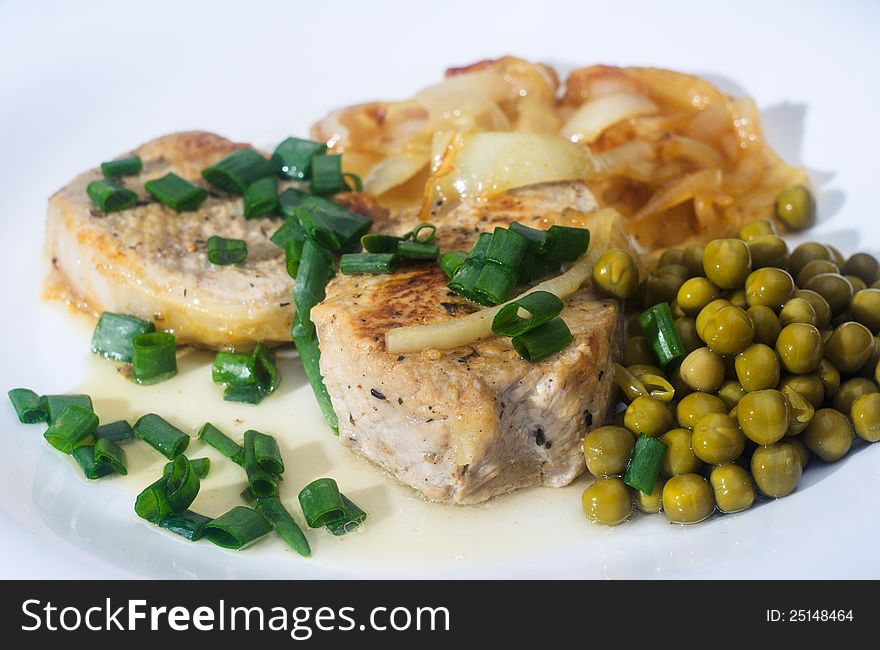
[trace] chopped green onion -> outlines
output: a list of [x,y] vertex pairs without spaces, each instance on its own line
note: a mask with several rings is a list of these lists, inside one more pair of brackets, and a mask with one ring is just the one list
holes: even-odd
[[64,409],[52,422],[44,434],[44,438],[54,447],[64,453],[70,454],[76,448],[85,444],[93,435],[98,425],[98,416],[90,409],[75,403],[70,403]]
[[160,520],[159,524],[161,527],[181,536],[190,541],[197,541],[203,537],[205,526],[213,520],[211,518],[194,512],[190,510],[187,510],[180,514],[172,514]]
[[[199,479],[203,479],[206,478],[210,470],[211,460],[206,457],[204,458],[194,459],[190,460],[192,467]],[[169,475],[172,471],[174,467],[174,461],[170,461],[163,467],[163,475]]]
[[275,474],[264,469],[257,461],[255,447],[255,438],[259,432],[249,430],[244,433],[244,456],[242,465],[247,475],[250,489],[257,498],[278,496],[277,478]]
[[341,494],[344,507],[344,512],[341,518],[326,525],[327,530],[335,536],[340,536],[349,532],[362,523],[366,518],[368,514],[364,511],[343,494]]
[[645,494],[651,494],[659,474],[663,458],[667,450],[667,444],[656,438],[641,433],[637,440],[623,479],[625,483]]
[[289,188],[280,195],[278,209],[284,216],[300,218],[300,210],[306,211],[317,227],[331,231],[339,242],[340,250],[348,252],[356,250],[362,237],[367,233],[372,225],[372,220],[362,215],[354,213],[344,207],[325,198],[315,196],[293,188]]
[[441,256],[439,260],[439,266],[447,276],[451,279],[463,265],[467,257],[467,254],[461,251],[448,251]]
[[342,246],[340,239],[324,218],[320,213],[301,208],[295,212],[295,217],[298,218],[308,237],[310,237],[323,247],[335,252],[339,252]]
[[69,404],[75,404],[92,411],[94,410],[92,401],[89,395],[81,394],[75,394],[73,395],[45,395],[41,397],[41,402],[47,414],[47,420],[50,425],[57,419]]
[[131,316],[103,311],[93,333],[91,344],[91,351],[106,358],[127,363],[131,362],[133,354],[133,339],[137,336],[155,331],[153,323]]
[[96,438],[93,453],[97,462],[111,468],[113,472],[122,475],[127,475],[126,458],[125,453],[118,443],[109,440],[105,438]]
[[552,225],[547,232],[547,240],[545,253],[548,259],[559,263],[574,262],[587,250],[590,239],[589,230],[581,228]]
[[253,509],[243,506],[236,506],[226,513],[215,519],[203,527],[204,536],[215,545],[229,549],[240,549],[262,538],[272,530],[272,525],[267,518]]
[[529,242],[526,238],[514,231],[500,227],[496,227],[493,234],[486,252],[486,260],[516,270],[520,264]]
[[137,194],[133,191],[124,187],[122,184],[114,180],[105,179],[102,179],[91,182],[87,187],[87,194],[102,212],[111,212],[124,210],[135,206],[138,199]]
[[167,487],[168,477],[164,476],[147,487],[137,496],[134,509],[138,516],[154,524],[158,524],[167,517],[175,513],[168,499],[167,492]]
[[435,245],[431,244],[412,241],[399,241],[397,247],[397,255],[401,258],[405,259],[424,260],[430,260],[437,259],[439,255],[439,247]]
[[108,178],[113,178],[139,174],[142,170],[143,166],[141,158],[137,156],[131,156],[123,158],[101,163],[100,167],[103,175]]
[[287,218],[283,224],[271,235],[270,240],[280,248],[284,248],[286,243],[292,240],[304,241],[306,237],[305,231],[297,218],[291,216]]
[[666,370],[682,361],[687,352],[675,327],[671,311],[668,304],[664,302],[656,304],[643,312],[638,319],[645,336],[648,340],[661,367]]
[[242,195],[250,184],[259,179],[273,175],[274,171],[272,165],[258,152],[248,148],[240,148],[225,158],[215,163],[202,171],[202,177],[211,184],[220,189],[233,194]]
[[370,274],[374,275],[381,274],[389,274],[394,272],[398,267],[399,259],[396,255],[387,253],[353,253],[341,255],[339,262],[339,269],[342,274],[349,275]]
[[[409,236],[403,239],[407,239],[411,238],[414,242],[428,244],[434,240],[436,233],[436,226],[429,223],[423,223],[418,226],[408,234]],[[426,235],[422,235],[423,231],[428,233]]]
[[271,213],[276,209],[278,202],[277,188],[278,184],[277,178],[273,177],[267,177],[255,181],[247,187],[244,193],[244,219],[251,219],[259,218]]
[[255,359],[256,382],[267,395],[275,391],[278,384],[278,378],[274,353],[270,348],[261,342],[258,342],[253,351],[251,356]]
[[342,163],[340,154],[322,154],[316,155],[312,158],[311,183],[311,189],[314,194],[321,195],[333,194],[342,191],[346,188],[342,172]]
[[297,313],[294,318],[294,326],[292,330],[292,337],[306,376],[309,381],[326,422],[338,434],[338,418],[333,408],[329,394],[320,371],[320,351],[317,339],[304,333],[299,314]]
[[398,243],[402,241],[402,237],[380,234],[368,234],[361,237],[361,245],[365,252],[378,254],[385,253],[396,253],[397,249]]
[[285,267],[287,272],[290,277],[295,279],[298,273],[300,263],[302,256],[305,241],[292,239],[284,243],[285,259]]
[[181,513],[190,507],[200,491],[200,479],[193,465],[185,455],[181,454],[172,461],[170,471],[163,475],[166,479],[166,496],[174,512]]
[[320,478],[307,485],[300,492],[298,497],[304,516],[310,528],[318,528],[340,520],[345,517],[345,505],[340,494],[336,481],[330,478]]
[[134,432],[130,424],[126,420],[121,420],[99,426],[96,430],[94,435],[97,440],[105,439],[106,441],[118,443],[134,438]]
[[243,456],[244,452],[242,446],[230,438],[211,423],[207,423],[203,425],[198,434],[199,440],[212,447],[223,455],[239,465],[243,464]]
[[221,265],[240,264],[244,263],[248,255],[247,243],[243,240],[235,239],[229,239],[218,236],[210,236],[207,242],[207,257],[210,263],[217,265]]
[[548,236],[547,231],[531,228],[517,222],[512,222],[509,227],[509,230],[520,235],[529,241],[529,247],[533,249],[537,252],[544,252]]
[[325,298],[325,287],[334,274],[331,255],[321,246],[310,239],[305,242],[293,291],[293,297],[299,318],[294,327],[295,334],[300,330],[311,339],[315,334],[314,325],[310,318],[311,309]]
[[521,358],[529,362],[534,363],[567,347],[573,340],[572,334],[562,318],[557,317],[543,325],[511,339],[514,348]]
[[288,546],[304,557],[310,556],[311,550],[307,539],[301,529],[277,497],[273,497],[256,499],[256,509],[269,519],[272,523],[276,532]]
[[242,385],[253,384],[256,380],[255,358],[251,355],[220,351],[215,356],[212,365],[212,379],[214,383],[226,383]]
[[45,406],[39,395],[30,389],[22,388],[16,388],[7,392],[8,396],[15,410],[20,422],[27,424],[39,423],[48,421],[48,414]]
[[169,173],[162,177],[146,182],[144,187],[155,199],[164,205],[178,212],[185,211],[193,211],[198,209],[207,196],[207,191],[203,188],[199,187],[177,175],[173,173]]
[[229,384],[224,388],[223,399],[227,401],[257,405],[267,396],[267,393],[259,386],[255,384],[247,385],[243,385]]
[[255,461],[263,470],[269,473],[279,475],[284,473],[284,465],[280,450],[276,439],[272,436],[257,431],[253,431],[253,440]]
[[504,302],[510,295],[518,280],[518,275],[515,269],[488,260],[484,265],[471,292],[471,299],[485,305],[494,305]]
[[459,268],[447,286],[453,292],[466,298],[477,301],[473,291],[485,265],[484,261],[467,258]]
[[136,422],[133,428],[137,437],[146,442],[171,461],[187,449],[190,439],[188,435],[165,420],[159,415],[151,413],[143,416]]
[[325,144],[308,140],[293,137],[289,137],[278,145],[271,158],[271,162],[278,177],[294,180],[305,180],[310,176],[312,159],[316,155],[322,154],[327,148]]
[[174,335],[164,332],[152,332],[136,336],[133,340],[132,377],[136,383],[144,385],[154,384],[169,379],[177,374],[176,351],[176,341]]
[[[563,301],[553,294],[545,291],[534,291],[510,303],[499,310],[493,320],[492,331],[496,334],[511,337],[519,336],[544,324],[559,316],[564,306]],[[521,318],[518,313],[521,309],[529,312],[529,318]]]
[[347,172],[342,174],[346,188],[353,192],[363,192],[363,182],[360,176],[351,172]]
[[113,473],[113,468],[99,461],[96,456],[95,446],[91,445],[83,445],[72,450],[72,455],[75,460],[82,470],[87,479],[92,480],[96,480]]

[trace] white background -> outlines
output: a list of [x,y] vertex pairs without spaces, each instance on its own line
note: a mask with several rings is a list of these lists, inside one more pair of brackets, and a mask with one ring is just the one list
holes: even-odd
[[[509,53],[566,67],[595,63],[657,65],[706,75],[728,89],[756,97],[770,142],[789,162],[806,165],[820,191],[821,235],[850,253],[858,248],[879,253],[877,179],[880,32],[880,2],[564,2],[548,0],[489,2],[446,0],[442,2],[180,2],[11,2],[0,2],[0,214],[4,234],[0,248],[5,316],[0,321],[0,390],[26,384],[57,391],[69,390],[75,369],[65,366],[65,349],[83,345],[81,334],[72,334],[60,312],[37,302],[43,275],[42,232],[46,198],[82,170],[166,132],[199,128],[268,147],[288,134],[303,134],[312,121],[336,106],[368,100],[402,98],[439,78],[445,67]],[[644,575],[826,577],[880,575],[876,553],[880,449],[869,449],[835,468],[814,473],[819,483],[775,507],[734,519],[714,534],[694,532],[689,535],[732,544],[751,526],[775,527],[772,548],[755,548],[732,563],[715,562],[694,573],[663,572],[663,554],[638,563]],[[73,577],[130,575],[127,570],[65,543],[65,531],[50,531],[36,513],[21,465],[47,451],[18,440],[21,430],[11,427],[12,410],[4,405],[0,423],[0,577]],[[635,548],[623,540],[625,528],[616,533],[622,549]],[[557,564],[554,576],[570,573]]]

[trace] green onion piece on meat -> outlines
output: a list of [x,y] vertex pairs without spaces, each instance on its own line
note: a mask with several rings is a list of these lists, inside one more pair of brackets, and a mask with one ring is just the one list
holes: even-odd
[[398,243],[402,241],[402,237],[380,234],[368,234],[361,237],[361,245],[365,252],[377,254],[388,253],[397,253]]
[[557,317],[543,325],[511,339],[514,348],[521,358],[529,362],[534,363],[555,353],[570,345],[573,339],[571,332],[562,318]]
[[330,251],[337,252],[341,250],[342,246],[341,241],[332,227],[327,222],[321,213],[302,208],[296,211],[294,216],[299,220],[308,237],[314,239],[314,241]]
[[296,240],[292,239],[284,243],[285,259],[285,265],[287,273],[290,277],[295,279],[298,273],[300,261],[301,261],[305,240]]
[[88,480],[96,480],[113,473],[113,468],[99,461],[96,456],[95,446],[91,445],[83,445],[72,450],[72,455]]
[[471,300],[477,300],[473,292],[475,286],[485,264],[486,254],[492,238],[491,233],[480,233],[465,261],[460,267],[452,278],[448,286],[451,291]]
[[244,433],[244,452],[243,467],[247,475],[250,489],[257,498],[278,496],[277,474],[265,470],[257,461],[255,447],[255,437],[260,433],[250,429]]
[[624,476],[624,482],[634,488],[639,490],[645,494],[651,494],[659,474],[663,458],[667,450],[667,445],[657,438],[655,438],[641,433],[637,440],[629,463]]
[[10,390],[7,394],[21,423],[30,424],[48,422],[48,414],[45,405],[38,394],[29,389],[23,388],[17,388]]
[[461,251],[448,251],[441,256],[439,260],[439,265],[442,271],[451,279],[463,265],[467,257],[467,254]]
[[345,517],[345,506],[338,488],[336,481],[330,478],[320,478],[307,485],[300,491],[298,498],[307,523],[312,528],[318,528],[340,520]]
[[682,361],[687,352],[675,327],[671,311],[667,303],[659,303],[642,312],[639,318],[639,322],[645,336],[648,340],[661,367],[665,370],[676,365]]
[[203,202],[207,196],[207,191],[203,188],[199,187],[177,175],[173,173],[169,173],[162,177],[146,182],[144,187],[155,199],[164,205],[178,212],[197,210]]
[[342,518],[326,525],[327,530],[335,536],[340,536],[350,532],[364,521],[368,515],[364,511],[342,493],[341,495],[344,507],[344,513]]
[[212,365],[212,379],[214,383],[225,383],[242,385],[253,384],[256,380],[256,362],[253,355],[220,351],[215,355]]
[[320,371],[320,351],[317,339],[306,334],[301,322],[300,316],[297,312],[294,318],[294,326],[292,330],[292,337],[305,373],[309,381],[324,417],[329,426],[338,434],[338,418],[334,410]]
[[255,181],[273,175],[274,171],[271,163],[258,152],[248,148],[240,148],[225,158],[215,163],[202,171],[202,177],[212,185],[221,190],[234,194],[243,195],[248,186]]
[[484,305],[495,305],[506,301],[517,283],[518,275],[515,269],[488,260],[484,265],[472,289],[470,298]]
[[247,258],[248,252],[247,245],[245,241],[237,239],[229,239],[218,236],[210,236],[207,242],[207,257],[210,263],[218,265],[243,264]]
[[336,193],[347,189],[345,183],[342,171],[342,162],[340,154],[322,154],[316,155],[312,158],[311,183],[312,192],[317,195],[327,195]]
[[138,198],[137,194],[133,191],[124,187],[122,184],[115,180],[105,179],[101,179],[91,182],[87,187],[87,194],[102,212],[112,212],[119,211],[131,208],[136,205]]
[[275,210],[278,204],[278,197],[277,192],[278,182],[275,177],[267,177],[255,181],[247,187],[244,193],[244,219],[254,219],[262,217],[271,213]]
[[291,240],[304,241],[306,237],[305,231],[297,218],[290,216],[285,221],[271,236],[270,240],[280,248],[284,248],[285,244]]
[[133,428],[137,437],[146,442],[169,460],[173,460],[187,449],[190,439],[188,435],[156,414],[151,413],[143,416],[136,422]]
[[312,158],[326,151],[326,145],[318,142],[292,137],[288,137],[277,146],[270,161],[277,175],[282,178],[293,180],[304,180],[309,178],[311,171]]
[[94,435],[97,440],[105,439],[110,442],[118,443],[126,441],[134,438],[134,432],[130,424],[126,420],[121,420],[99,426],[96,430]]
[[409,237],[404,237],[404,239],[412,239],[414,242],[426,244],[432,243],[435,238],[436,232],[436,226],[429,223],[422,223],[409,233],[408,232]]
[[284,473],[284,465],[280,450],[277,441],[274,437],[257,431],[253,431],[253,440],[255,461],[260,468],[269,473],[279,475]]
[[255,361],[255,367],[257,383],[267,394],[271,394],[276,388],[278,384],[278,378],[274,352],[267,346],[259,341],[251,354]]
[[137,515],[143,519],[152,523],[158,524],[167,517],[175,513],[167,495],[167,487],[168,477],[164,476],[143,490],[136,499],[134,508]]
[[339,269],[342,274],[349,275],[370,274],[374,275],[381,274],[389,274],[394,272],[398,267],[399,259],[396,255],[387,253],[354,253],[341,255],[339,262]]
[[223,400],[228,401],[255,405],[260,403],[267,397],[267,393],[259,386],[255,384],[249,385],[240,385],[230,384],[225,387],[223,394]]
[[364,216],[352,212],[341,205],[322,197],[312,195],[297,189],[290,188],[281,193],[279,200],[278,211],[286,217],[300,219],[300,210],[305,210],[316,227],[331,231],[339,242],[342,251],[349,252],[356,250],[362,237],[367,233],[372,225],[372,220]]
[[[553,294],[545,291],[534,291],[505,306],[498,312],[493,320],[492,329],[494,333],[503,336],[516,337],[547,323],[560,315],[564,306],[563,301]],[[524,318],[519,315],[520,310],[528,311],[528,317]]]
[[214,382],[226,384],[224,400],[256,404],[272,393],[277,387],[278,377],[274,359],[274,353],[262,343],[258,343],[250,355],[221,352],[216,355],[212,368],[212,374]]
[[203,531],[206,538],[217,546],[229,549],[241,549],[255,542],[272,531],[272,525],[267,518],[253,509],[243,506],[237,506],[204,526]]
[[131,316],[103,311],[93,333],[91,344],[91,351],[106,358],[121,362],[131,363],[134,352],[133,341],[137,336],[155,331],[153,323]]
[[399,241],[397,247],[397,256],[403,259],[422,260],[434,260],[438,258],[439,254],[439,247],[433,244],[423,243],[412,241]]
[[111,468],[113,472],[122,475],[127,475],[126,459],[125,452],[118,443],[104,438],[96,438],[93,453],[97,462]]
[[242,446],[237,443],[216,427],[209,422],[203,425],[198,434],[199,440],[212,447],[223,455],[239,465],[243,464],[243,456],[244,452]]
[[85,445],[92,437],[98,425],[98,416],[90,409],[75,403],[69,403],[64,409],[54,420],[45,432],[44,437],[52,446],[66,454],[70,454],[75,448]]
[[180,514],[172,514],[160,520],[159,525],[163,528],[183,537],[190,541],[197,541],[203,537],[205,526],[213,520],[209,517],[188,510]]
[[47,420],[50,425],[58,418],[68,405],[75,404],[89,410],[94,411],[93,404],[90,396],[83,394],[75,394],[73,395],[45,395],[41,397],[41,402],[47,415]]
[[553,225],[548,229],[545,253],[548,259],[560,263],[573,262],[586,252],[589,246],[590,236],[589,230],[581,228]]
[[312,308],[324,299],[326,285],[334,274],[332,257],[328,251],[310,239],[305,242],[293,291],[293,297],[296,307],[298,319],[295,323],[293,331],[295,337],[300,331],[310,338],[315,336],[314,325],[309,316]]
[[[192,459],[191,458],[190,463],[199,479],[203,479],[206,478],[210,470],[211,463],[210,459],[205,457],[206,458]],[[163,469],[163,476],[169,475],[172,471],[174,467],[174,461],[166,463]]]
[[176,341],[174,335],[164,332],[153,332],[139,335],[133,339],[132,378],[136,383],[144,385],[154,384],[169,379],[177,374],[176,352]]
[[137,156],[132,156],[101,163],[100,167],[103,175],[108,178],[115,178],[119,177],[139,174],[142,170],[143,166],[141,158]]
[[539,252],[545,252],[546,244],[548,237],[548,231],[535,229],[521,224],[517,222],[512,222],[509,227],[509,230],[520,235],[529,241],[530,247]]
[[278,498],[273,497],[259,499],[255,500],[256,509],[271,521],[276,532],[288,546],[302,556],[307,557],[311,554],[310,545],[302,530],[289,513]]
[[185,455],[181,454],[172,461],[170,470],[162,475],[166,478],[166,495],[169,503],[176,514],[186,511],[196,498],[200,490],[200,479],[193,465]]
[[348,190],[354,192],[363,192],[363,182],[360,176],[354,173],[348,172],[342,173],[344,184]]
[[486,260],[515,270],[519,267],[528,244],[527,239],[514,231],[496,226],[486,253]]

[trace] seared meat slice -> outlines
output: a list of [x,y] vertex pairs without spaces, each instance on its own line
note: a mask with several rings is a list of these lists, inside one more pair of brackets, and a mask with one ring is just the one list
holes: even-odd
[[[417,354],[393,355],[386,352],[384,336],[389,329],[404,325],[441,322],[475,310],[476,306],[448,291],[446,277],[436,264],[426,264],[383,276],[337,276],[328,287],[326,300],[312,310],[322,352],[321,367],[339,421],[341,442],[434,500],[470,504],[530,485],[563,486],[585,470],[581,442],[586,431],[605,420],[613,397],[612,361],[619,345],[620,317],[617,302],[597,299],[585,288],[567,300],[563,316],[574,336],[574,343],[560,353],[533,365],[518,358],[508,339],[497,337],[450,351],[428,350]],[[478,233],[515,220],[542,229],[553,223],[584,224],[584,212],[596,207],[591,194],[581,184],[554,184],[515,191],[487,202],[463,203],[446,215],[437,215],[437,240],[442,250],[470,248]]]

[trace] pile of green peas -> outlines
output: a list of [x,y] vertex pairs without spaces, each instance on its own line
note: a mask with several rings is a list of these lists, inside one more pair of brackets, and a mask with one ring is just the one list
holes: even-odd
[[[596,263],[593,286],[605,295],[628,300],[627,340],[615,376],[627,407],[613,416],[612,424],[592,430],[584,439],[586,466],[597,479],[582,493],[584,514],[594,522],[611,525],[625,521],[636,510],[648,513],[663,512],[669,521],[684,524],[702,521],[717,510],[729,514],[749,509],[760,495],[777,499],[794,491],[806,466],[814,457],[826,463],[838,461],[848,453],[857,437],[872,443],[880,440],[880,263],[870,254],[857,253],[846,259],[834,246],[810,242],[790,250],[770,220],[744,223],[736,238],[714,240],[706,244],[665,250],[643,284],[634,281],[637,265],[631,254],[621,249],[608,250]],[[662,370],[637,321],[641,310],[661,302],[669,302],[677,332],[688,352],[680,364]],[[659,477],[650,495],[631,489],[622,479],[639,434],[659,437],[667,446]],[[606,278],[623,279],[616,284]]]

